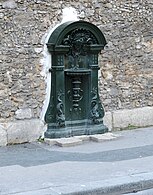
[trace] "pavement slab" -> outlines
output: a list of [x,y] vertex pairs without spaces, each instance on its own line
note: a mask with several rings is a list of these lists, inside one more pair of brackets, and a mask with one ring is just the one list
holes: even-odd
[[89,135],[76,136],[65,138],[60,138],[52,139],[46,138],[45,137],[44,142],[51,146],[56,145],[62,147],[70,147],[78,145],[83,144],[83,142],[92,141],[99,142],[111,140],[115,139],[119,137],[120,137],[120,135],[116,135],[112,133],[108,132],[108,133],[101,134]]

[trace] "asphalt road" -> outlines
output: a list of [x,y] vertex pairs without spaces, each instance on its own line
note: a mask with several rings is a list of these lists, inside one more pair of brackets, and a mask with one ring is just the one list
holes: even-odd
[[61,194],[66,195],[72,194],[75,195],[84,195],[88,194],[97,195],[106,194],[117,195],[131,192],[134,195],[153,195],[153,189],[140,192],[136,190],[144,190],[148,188],[153,188],[153,127],[127,131],[114,132],[121,135],[117,140],[107,141],[101,143],[87,142],[81,145],[73,147],[63,148],[55,146],[50,146],[43,143],[29,143],[4,147],[0,147],[0,195],[55,195]]

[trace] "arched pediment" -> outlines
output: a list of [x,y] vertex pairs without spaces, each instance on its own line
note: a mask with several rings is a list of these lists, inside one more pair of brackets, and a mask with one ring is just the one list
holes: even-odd
[[73,22],[67,22],[62,24],[55,29],[51,35],[48,41],[47,45],[49,49],[49,51],[53,51],[54,50],[53,48],[65,46],[72,46],[75,42],[75,45],[80,44],[85,45],[96,46],[100,49],[103,49],[106,44],[106,40],[103,34],[100,29],[96,26],[88,22],[84,21],[77,21]]

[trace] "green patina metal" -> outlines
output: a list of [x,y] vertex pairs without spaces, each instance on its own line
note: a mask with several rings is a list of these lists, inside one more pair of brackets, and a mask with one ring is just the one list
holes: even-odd
[[98,134],[107,132],[108,128],[103,124],[104,110],[100,101],[98,91],[98,72],[99,68],[98,63],[98,56],[99,52],[103,49],[106,44],[105,38],[99,28],[92,24],[84,21],[78,21],[74,22],[67,22],[62,24],[54,30],[49,39],[47,45],[48,49],[51,54],[52,58],[52,62],[50,71],[51,73],[51,90],[50,99],[47,111],[45,116],[45,120],[48,125],[48,129],[45,133],[45,137],[49,138],[53,138],[68,137],[76,135],[81,135]]

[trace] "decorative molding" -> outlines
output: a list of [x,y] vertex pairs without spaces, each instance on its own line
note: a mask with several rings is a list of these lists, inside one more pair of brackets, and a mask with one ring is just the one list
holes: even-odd
[[81,109],[79,105],[79,102],[82,100],[83,96],[83,91],[80,87],[81,83],[81,80],[80,79],[76,77],[76,79],[75,77],[72,81],[72,91],[69,90],[67,93],[68,97],[72,103],[73,107],[73,109],[75,112],[80,111],[81,111]]
[[58,55],[57,58],[57,65],[59,66],[63,66],[64,62],[64,58],[63,55]]
[[56,69],[57,71],[60,70],[64,70],[64,66],[52,66],[51,69],[50,73],[53,69]]

